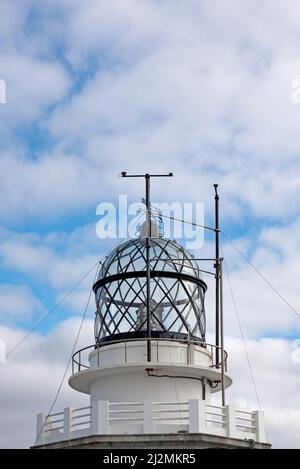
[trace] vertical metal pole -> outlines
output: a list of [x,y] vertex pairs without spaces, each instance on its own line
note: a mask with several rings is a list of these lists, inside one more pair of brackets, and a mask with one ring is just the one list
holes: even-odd
[[221,376],[222,398],[222,406],[226,406],[225,399],[225,362],[224,341],[224,325],[223,304],[223,272],[222,263],[223,259],[221,259],[220,264],[220,323],[221,345]]
[[151,278],[150,259],[151,230],[151,219],[150,212],[151,208],[150,201],[150,177],[172,177],[174,173],[162,174],[140,174],[130,175],[123,171],[120,175],[124,178],[132,177],[130,178],[145,178],[146,188],[146,208],[147,214],[146,221],[147,225],[146,248],[146,290],[147,326],[147,361],[150,362],[151,360],[151,286],[150,282]]
[[215,334],[216,356],[216,363],[217,369],[219,366],[219,357],[220,335],[220,313],[219,309],[220,305],[220,260],[219,231],[219,197],[217,189],[218,185],[214,183],[215,193],[215,255],[216,259],[215,268],[216,272],[215,273],[216,284],[215,293],[216,296],[215,301]]
[[147,361],[151,363],[151,301],[150,303],[151,297],[151,287],[150,280],[151,276],[150,265],[150,249],[151,227],[151,222],[150,211],[151,207],[150,202],[150,175],[146,173],[145,177],[146,187],[146,208],[147,214],[146,218],[147,226],[146,251],[146,267],[147,271],[146,284],[147,323]]

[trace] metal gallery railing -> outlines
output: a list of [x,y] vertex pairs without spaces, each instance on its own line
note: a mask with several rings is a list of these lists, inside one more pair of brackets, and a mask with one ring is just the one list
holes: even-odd
[[[204,343],[194,340],[184,340],[169,338],[131,338],[129,339],[124,339],[105,342],[102,344],[92,345],[82,348],[74,353],[72,357],[72,374],[79,372],[85,369],[89,369],[90,365],[88,359],[89,354],[93,351],[97,351],[97,366],[101,366],[101,358],[100,350],[104,347],[114,344],[123,344],[123,359],[121,363],[125,364],[128,363],[128,346],[133,342],[146,342],[150,340],[154,352],[152,359],[153,362],[159,362],[159,345],[164,342],[178,342],[187,346],[187,351],[191,345],[195,345],[199,346],[207,350],[210,356],[210,367],[212,368],[221,369],[222,365],[224,364],[225,373],[227,370],[227,361],[228,355],[226,351],[223,352],[223,357],[219,358],[222,354],[221,346],[220,348],[213,344]],[[190,356],[187,352],[185,365],[190,365]]]

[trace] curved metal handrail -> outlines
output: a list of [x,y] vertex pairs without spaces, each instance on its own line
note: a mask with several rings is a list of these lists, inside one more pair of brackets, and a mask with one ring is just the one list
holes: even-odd
[[185,339],[161,338],[131,338],[129,339],[122,339],[111,341],[108,343],[99,344],[95,345],[95,344],[82,348],[75,352],[72,356],[72,374],[74,374],[74,365],[77,365],[77,372],[81,371],[81,368],[88,369],[90,368],[90,365],[86,365],[81,361],[81,357],[82,353],[89,349],[98,350],[101,348],[110,344],[124,343],[125,347],[128,342],[133,342],[146,341],[150,340],[155,343],[166,341],[168,342],[172,341],[182,343],[189,345],[194,344],[202,347],[206,349],[208,346],[211,350],[211,358],[213,363],[209,366],[212,368],[220,368],[224,365],[225,371],[227,371],[227,363],[228,353],[224,350],[223,360],[221,360],[217,363],[214,363],[214,354],[217,350],[222,352],[221,347],[214,344],[204,343],[194,340]]

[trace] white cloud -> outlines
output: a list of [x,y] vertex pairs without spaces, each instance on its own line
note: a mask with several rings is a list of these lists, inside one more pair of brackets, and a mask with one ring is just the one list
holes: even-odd
[[[4,265],[8,270],[12,270],[25,274],[51,288],[58,289],[70,288],[89,272],[96,263],[101,260],[105,252],[106,243],[101,242],[96,236],[96,231],[94,236],[93,245],[86,244],[86,250],[83,252],[81,243],[88,242],[91,238],[92,226],[88,228],[77,229],[70,235],[70,239],[66,241],[66,233],[57,233],[49,234],[44,237],[39,235],[28,233],[16,233],[11,231],[3,232],[0,244],[0,256],[2,257]],[[96,271],[96,266],[94,269],[82,283],[80,288],[90,286]],[[82,235],[81,242],[75,237],[79,236],[80,231]]]
[[11,324],[15,322],[22,321],[30,322],[37,313],[41,314],[44,312],[44,308],[42,304],[32,293],[26,286],[11,284],[0,284],[0,318],[2,324]]
[[63,98],[68,89],[70,84],[70,80],[65,70],[58,62],[43,60],[25,56],[20,54],[0,54],[0,67],[2,78],[5,79],[7,90],[7,96],[6,105],[1,107],[2,123],[1,127],[8,126],[23,125],[40,117],[49,107],[54,105]]
[[[290,340],[263,338],[258,340],[247,340],[247,347],[251,362],[260,401],[265,414],[266,427],[271,441],[276,448],[299,448],[299,413],[295,410],[299,408],[299,395],[295,391],[299,385],[299,365],[293,363],[292,358],[293,349]],[[229,399],[239,408],[246,407],[258,408],[258,405],[242,342],[240,339],[233,339],[229,337],[226,342],[229,353],[229,360],[230,372],[234,379],[234,383],[228,394]]]
[[[18,152],[19,157],[3,155],[3,191],[10,202],[2,214],[17,224],[20,220],[17,214],[31,217],[46,213],[58,216],[96,205],[99,199],[119,190],[115,177],[122,168],[130,170],[175,170],[177,196],[206,200],[211,184],[218,180],[221,186],[226,214],[234,219],[241,214],[241,206],[246,207],[253,216],[277,219],[296,215],[299,205],[299,162],[295,156],[299,151],[298,131],[300,118],[299,108],[291,102],[290,82],[300,74],[297,46],[297,7],[293,0],[288,1],[284,8],[269,2],[244,2],[242,6],[227,0],[214,11],[208,1],[178,3],[169,2],[119,1],[117,9],[110,1],[91,1],[71,3],[46,2],[44,13],[35,4],[35,11],[40,13],[40,23],[45,29],[45,36],[37,27],[30,39],[46,45],[44,54],[37,48],[23,52],[18,35],[15,39],[16,49],[2,56],[3,65],[11,76],[12,93],[11,114],[7,106],[5,112],[17,123],[33,119],[50,131],[57,142],[51,153],[38,156],[34,161],[24,159],[21,147]],[[86,82],[72,90],[72,99],[66,99],[70,86],[69,72],[48,52],[59,44],[66,60],[86,74]],[[156,183],[156,197],[174,198],[174,185]],[[16,25],[11,25],[13,32],[26,22],[29,2],[22,2],[23,11]],[[59,13],[65,28],[51,29],[49,18]],[[45,116],[45,111],[59,103],[55,111]],[[25,72],[34,79],[20,80]],[[14,170],[9,172],[7,158]],[[137,190],[126,188],[131,194]]]
[[[297,265],[300,260],[296,250],[292,251],[288,248],[290,241],[295,236],[295,225],[291,224],[283,229],[286,235],[281,237],[282,228],[274,228],[264,231],[258,237],[258,243],[255,238],[251,241],[252,251],[248,252],[241,248],[255,268],[271,283],[275,290],[271,288],[263,278],[251,268],[234,249],[231,245],[225,243],[223,246],[225,261],[237,306],[238,312],[242,322],[246,336],[256,337],[260,335],[291,336],[300,332],[300,304],[297,292]],[[227,277],[226,269],[224,267],[224,299],[227,329],[231,334],[234,329],[238,333],[236,317]],[[266,243],[267,235],[273,232],[273,238],[280,238],[280,246],[273,243]],[[280,296],[281,296],[292,306],[288,306]]]
[[[19,447],[28,447],[35,442],[35,426],[36,412],[41,411],[47,413],[54,398],[59,384],[63,376],[66,365],[71,353],[79,326],[79,320],[73,320],[62,323],[55,331],[44,336],[33,335],[18,349],[8,358],[5,364],[0,365],[2,387],[1,388],[1,415],[0,446],[4,448]],[[77,406],[87,402],[87,397],[74,392],[68,387],[66,382],[63,388],[58,404],[59,408],[70,405],[70,401]],[[6,339],[8,353],[24,336],[25,331],[0,327],[0,339]],[[81,340],[78,346],[92,342],[91,324],[87,321],[81,335]]]
[[0,187],[1,202],[0,207],[0,215],[2,219],[14,226],[19,226],[25,219],[46,221],[82,211],[87,206],[94,205],[95,209],[100,200],[108,197],[105,192],[109,181],[104,179],[99,167],[92,165],[86,165],[82,159],[74,155],[65,155],[57,153],[45,155],[37,159],[28,160],[22,155],[5,154],[0,155],[0,167],[3,177]]
[[[198,196],[202,198],[210,185],[216,177],[222,186],[225,202],[235,206],[242,202],[257,216],[278,218],[296,213],[299,205],[298,192],[298,160],[293,156],[299,151],[298,132],[300,118],[299,109],[291,103],[290,94],[291,77],[300,73],[294,38],[295,26],[289,31],[290,12],[295,4],[289,1],[291,9],[285,13],[280,6],[272,6],[272,22],[269,18],[270,3],[265,1],[262,10],[253,7],[253,2],[235,8],[228,19],[227,12],[233,2],[227,2],[214,13],[207,2],[190,2],[186,5],[175,8],[168,1],[161,4],[129,1],[116,9],[108,2],[89,2],[70,19],[70,27],[79,42],[72,40],[73,50],[84,59],[105,49],[113,54],[112,61],[106,60],[71,102],[62,106],[50,118],[49,129],[67,145],[74,141],[89,141],[84,154],[91,161],[110,159],[109,177],[123,166],[126,155],[130,155],[126,162],[129,169],[138,168],[144,170],[150,166],[175,169],[177,189],[182,196],[186,191],[188,180],[188,195],[195,198],[195,187],[200,187]],[[127,59],[130,51],[136,60]],[[219,31],[218,37],[212,35],[211,31]],[[116,59],[113,53],[120,48]],[[282,33],[274,35],[277,28]],[[149,52],[149,43],[154,45]],[[128,42],[122,40],[124,34]]]

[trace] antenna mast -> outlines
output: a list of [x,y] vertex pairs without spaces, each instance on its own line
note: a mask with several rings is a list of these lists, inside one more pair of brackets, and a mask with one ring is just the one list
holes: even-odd
[[174,173],[162,174],[150,174],[148,173],[144,174],[128,175],[127,172],[122,172],[121,175],[123,178],[128,177],[135,178],[139,178],[143,177],[145,180],[145,188],[146,222],[147,226],[146,249],[146,268],[147,272],[146,281],[146,298],[147,320],[147,361],[151,363],[151,288],[150,281],[151,277],[150,254],[151,227],[151,213],[150,190],[150,179],[153,177],[172,177]]
[[215,334],[216,356],[216,362],[217,368],[219,365],[219,357],[220,335],[220,253],[219,230],[219,205],[218,184],[214,184],[215,194],[215,258],[216,256],[215,270],[216,288],[215,293],[216,297],[215,298]]

